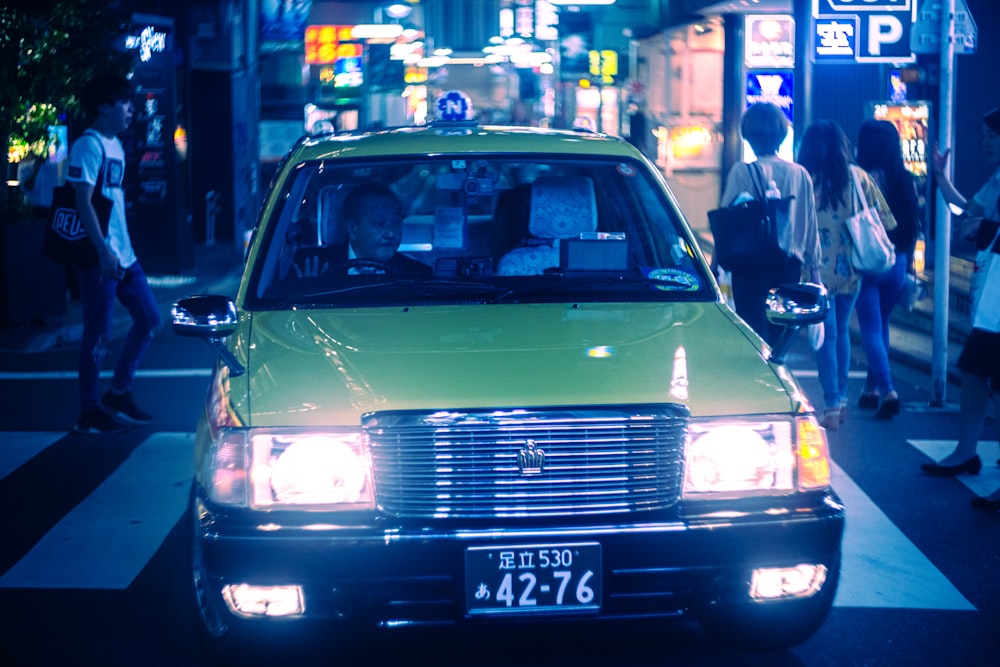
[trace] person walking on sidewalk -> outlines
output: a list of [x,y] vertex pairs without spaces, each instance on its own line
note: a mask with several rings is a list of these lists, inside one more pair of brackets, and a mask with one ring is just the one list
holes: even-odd
[[[955,450],[937,462],[921,464],[921,468],[925,473],[935,476],[953,476],[961,473],[978,474],[983,464],[976,450],[985,420],[990,397],[1000,413],[1000,333],[972,328],[957,362],[961,375],[959,437]],[[941,152],[935,146],[931,163],[940,192],[946,202],[963,209],[962,224],[964,232],[979,232],[976,236],[984,242],[976,242],[980,249],[988,249],[994,242],[1000,222],[1000,119],[1000,106],[983,115],[982,131],[984,152],[995,172],[970,200],[962,196],[949,179],[945,171],[950,151]],[[973,498],[972,505],[983,509],[1000,510],[1000,488],[987,496]]]
[[[162,322],[158,306],[132,246],[126,220],[122,183],[125,170],[125,157],[122,144],[117,136],[129,126],[133,113],[133,87],[126,78],[99,75],[86,84],[81,95],[81,104],[92,121],[90,127],[72,144],[67,179],[74,187],[78,211],[89,238],[96,248],[99,260],[98,266],[77,268],[83,324],[78,365],[81,412],[74,431],[90,434],[109,434],[127,430],[124,421],[143,424],[153,417],[136,405],[131,390],[137,366]],[[124,340],[109,390],[102,396],[99,392],[99,376],[111,330],[115,298],[129,311],[133,323]],[[91,200],[101,174],[103,194],[113,202],[106,235],[102,229]]]
[[[829,294],[830,309],[824,322],[823,343],[816,352],[817,370],[824,397],[825,409],[821,417],[822,426],[830,430],[837,429],[847,414],[848,375],[851,355],[849,324],[858,293],[861,278],[851,265],[852,242],[845,221],[853,212],[850,142],[841,127],[833,121],[823,120],[810,125],[804,132],[796,161],[809,171],[814,184],[820,244],[822,249],[821,279]],[[862,174],[862,179],[867,181],[868,175]]]
[[[736,312],[764,339],[772,344],[777,340],[781,328],[769,324],[766,315],[766,301],[769,290],[782,283],[798,282],[804,273],[812,282],[820,282],[821,255],[812,181],[807,170],[799,164],[787,161],[778,156],[778,151],[788,134],[789,124],[784,112],[772,103],[762,102],[751,105],[744,113],[741,123],[741,132],[755,153],[764,185],[773,182],[781,198],[791,198],[786,208],[779,208],[776,217],[778,242],[786,257],[768,268],[733,271],[732,283]],[[727,207],[743,192],[756,192],[754,178],[746,165],[740,162],[730,168],[719,207]]]
[[918,201],[915,181],[904,165],[898,129],[889,121],[870,120],[862,123],[857,143],[857,165],[873,177],[876,187],[865,193],[869,202],[883,201],[888,204],[888,211],[878,210],[895,250],[896,260],[892,268],[882,274],[863,274],[856,306],[857,317],[868,368],[865,385],[858,402],[859,408],[876,409],[875,419],[890,419],[900,412],[899,398],[893,384],[889,362],[891,312],[904,294],[907,268],[911,260],[916,240],[916,224],[918,213]]

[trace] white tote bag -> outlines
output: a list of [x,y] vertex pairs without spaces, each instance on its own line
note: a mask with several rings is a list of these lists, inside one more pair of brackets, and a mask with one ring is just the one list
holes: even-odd
[[1000,332],[1000,254],[994,251],[994,247],[1000,234],[1000,230],[986,249],[977,252],[973,273],[970,280],[970,292],[972,300],[972,327],[992,332]]
[[853,178],[854,188],[854,215],[850,216],[845,222],[853,243],[851,261],[853,267],[861,273],[878,274],[889,270],[895,263],[895,253],[894,248],[876,211],[870,207],[861,184],[857,169],[851,165],[850,170]]

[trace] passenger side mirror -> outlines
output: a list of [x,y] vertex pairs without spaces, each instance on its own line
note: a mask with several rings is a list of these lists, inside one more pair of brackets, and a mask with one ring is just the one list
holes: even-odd
[[772,349],[770,360],[774,363],[782,363],[795,333],[802,327],[823,322],[829,309],[828,294],[826,289],[822,284],[806,283],[788,283],[771,289],[766,300],[767,318],[772,324],[784,326],[784,330]]

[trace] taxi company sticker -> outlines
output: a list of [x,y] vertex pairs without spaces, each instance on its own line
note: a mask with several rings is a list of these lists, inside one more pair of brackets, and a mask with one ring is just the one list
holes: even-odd
[[632,177],[636,175],[636,169],[630,165],[626,164],[618,164],[617,169],[618,173],[624,176],[628,177]]
[[662,268],[652,270],[647,274],[647,278],[656,282],[655,287],[660,290],[667,291],[697,291],[700,287],[700,283],[696,276],[686,271],[675,269],[667,269]]

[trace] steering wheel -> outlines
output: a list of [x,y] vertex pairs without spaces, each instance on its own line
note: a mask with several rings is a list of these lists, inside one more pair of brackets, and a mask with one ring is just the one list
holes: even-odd
[[367,273],[376,274],[389,274],[394,273],[394,269],[388,264],[378,260],[363,258],[354,258],[349,260],[345,263],[348,270],[354,269],[363,274]]

